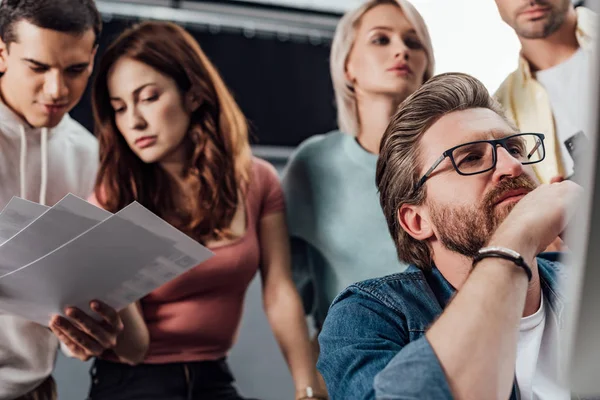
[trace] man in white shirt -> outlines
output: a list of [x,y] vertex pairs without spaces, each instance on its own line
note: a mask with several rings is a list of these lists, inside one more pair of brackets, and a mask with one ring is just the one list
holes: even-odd
[[[70,192],[85,198],[92,192],[98,161],[98,142],[90,133],[67,114],[80,100],[92,71],[101,27],[101,19],[93,0],[3,0],[0,6],[0,210],[14,195],[52,206]],[[53,369],[59,340],[64,344],[65,351],[82,360],[98,355],[114,346],[124,323],[114,309],[101,305],[95,311],[103,317],[101,324],[82,313],[71,318],[54,317],[50,323],[50,329],[18,317],[0,312],[0,400],[45,400],[55,397],[54,383],[50,375]]]
[[574,8],[570,0],[495,0],[502,19],[514,29],[522,45],[518,69],[509,75],[495,95],[522,132],[537,132],[545,134],[546,160],[533,168],[542,183],[548,183],[553,177],[560,176],[567,178],[576,173],[577,156],[585,147],[587,139],[585,129],[589,99],[590,73],[593,46],[596,36],[596,14],[583,7]]

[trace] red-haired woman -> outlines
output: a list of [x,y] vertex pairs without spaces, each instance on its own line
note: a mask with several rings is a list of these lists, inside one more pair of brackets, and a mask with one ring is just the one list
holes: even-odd
[[316,371],[301,303],[291,278],[288,239],[281,188],[274,167],[251,155],[246,120],[216,70],[191,35],[179,26],[170,23],[148,22],[127,30],[108,48],[101,61],[93,89],[93,106],[100,146],[100,167],[93,200],[109,211],[116,212],[135,200],[210,249],[217,255],[155,291],[130,307],[139,317],[127,319],[122,339],[138,350],[122,354],[116,351],[96,361],[92,369],[93,382],[90,392],[90,399],[159,399],[163,400],[204,399],[240,399],[225,359],[234,341],[241,317],[246,289],[258,270],[262,278],[264,307],[270,324],[289,366],[297,389],[296,398],[320,398]]

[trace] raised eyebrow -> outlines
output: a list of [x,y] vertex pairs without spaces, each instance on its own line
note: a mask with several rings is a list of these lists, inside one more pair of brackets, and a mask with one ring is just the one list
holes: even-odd
[[[378,30],[382,30],[390,32],[394,32],[394,28],[393,28],[389,26],[377,26],[372,28],[368,31],[370,32]],[[418,35],[417,31],[413,28],[410,29],[401,33],[404,35],[406,34],[415,35],[419,36]]]
[[513,135],[518,134],[518,132],[510,132],[502,130],[496,129],[489,129],[491,130],[480,131],[474,134],[474,138],[470,142],[480,141],[493,140],[503,139]]
[[393,31],[393,29],[391,27],[387,26],[377,26],[372,28],[368,31],[371,32],[377,30]]

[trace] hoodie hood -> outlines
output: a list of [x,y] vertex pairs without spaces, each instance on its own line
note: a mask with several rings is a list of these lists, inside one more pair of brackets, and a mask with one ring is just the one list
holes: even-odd
[[[20,141],[19,175],[20,183],[20,197],[27,200],[27,149],[30,142],[40,146],[40,153],[41,177],[39,203],[45,205],[46,201],[48,162],[48,139],[54,129],[44,128],[31,128],[27,122],[8,107],[7,105],[0,101],[0,127],[2,132],[6,137]],[[60,127],[65,121],[65,117],[55,129]]]

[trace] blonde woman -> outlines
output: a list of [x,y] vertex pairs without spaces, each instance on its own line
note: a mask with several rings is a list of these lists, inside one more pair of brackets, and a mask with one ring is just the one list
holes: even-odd
[[404,0],[371,0],[342,18],[337,28],[331,51],[331,73],[337,102],[339,131],[313,137],[301,144],[285,169],[283,184],[287,207],[287,219],[292,242],[294,275],[307,312],[313,315],[318,329],[324,319],[328,306],[339,292],[353,282],[401,271],[403,267],[397,259],[395,247],[380,207],[375,180],[375,171],[381,137],[390,119],[398,105],[433,75],[434,59],[430,37],[422,17],[410,3]]

